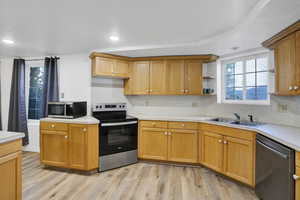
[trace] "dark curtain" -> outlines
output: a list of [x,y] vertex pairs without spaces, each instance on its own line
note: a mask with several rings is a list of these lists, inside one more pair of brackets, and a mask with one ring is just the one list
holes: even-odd
[[59,58],[57,57],[46,57],[45,60],[44,81],[43,96],[42,105],[42,109],[43,117],[47,117],[48,116],[48,112],[47,105],[48,107],[48,102],[57,101],[59,101],[59,94],[58,67],[58,62]]
[[8,127],[8,131],[18,132],[22,132],[25,133],[25,137],[23,139],[23,145],[27,145],[29,143],[28,134],[27,119],[26,114],[25,93],[25,60],[23,59],[14,59],[13,67],[13,71],[11,85],[10,101],[9,112]]

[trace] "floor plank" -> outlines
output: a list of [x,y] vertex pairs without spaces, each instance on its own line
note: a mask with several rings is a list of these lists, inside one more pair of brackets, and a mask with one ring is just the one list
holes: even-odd
[[89,175],[81,174],[69,171],[63,171],[45,168],[39,162],[39,153],[24,152],[22,169],[23,177],[23,199],[28,200],[87,200],[156,200],[258,200],[252,189],[225,178],[208,169],[200,167],[188,167],[159,164],[140,162],[136,164],[105,172],[98,174]]

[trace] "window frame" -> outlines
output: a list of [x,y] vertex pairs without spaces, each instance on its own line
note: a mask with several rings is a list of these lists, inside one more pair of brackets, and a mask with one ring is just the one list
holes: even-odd
[[41,119],[30,119],[28,118],[29,106],[29,99],[30,81],[30,69],[34,67],[44,67],[44,61],[42,60],[37,60],[35,61],[26,61],[25,64],[25,95],[26,111],[26,115],[28,123],[29,124],[39,124],[40,120]]
[[[270,77],[269,73],[270,67],[270,59],[268,53],[261,53],[259,54],[255,54],[246,56],[236,57],[232,59],[224,60],[221,63],[221,102],[227,104],[239,104],[260,105],[270,105]],[[246,74],[253,73],[257,73],[257,72],[256,70],[255,72],[246,72],[246,61],[249,60],[254,59],[258,59],[259,58],[266,58],[267,60],[267,69],[263,71],[259,71],[258,72],[262,72],[267,72],[267,99],[265,100],[249,100],[245,99],[241,100],[230,100],[226,99],[226,77],[225,68],[227,64],[233,63],[241,61],[243,64],[243,74],[242,72],[243,78],[243,98],[247,97],[246,96],[246,77],[245,79]]]

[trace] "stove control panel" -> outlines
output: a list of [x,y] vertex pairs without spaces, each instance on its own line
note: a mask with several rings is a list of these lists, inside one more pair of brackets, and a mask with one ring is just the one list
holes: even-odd
[[102,111],[126,111],[127,109],[126,103],[97,103],[93,105],[93,112]]

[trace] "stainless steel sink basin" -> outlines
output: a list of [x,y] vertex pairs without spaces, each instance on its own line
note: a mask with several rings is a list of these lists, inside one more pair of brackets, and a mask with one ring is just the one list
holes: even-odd
[[239,121],[232,121],[234,122],[230,122],[230,124],[238,125],[247,126],[256,126],[260,125],[260,123],[254,122]]
[[220,122],[225,123],[229,123],[234,121],[232,119],[222,118],[215,118],[210,120],[211,121]]

